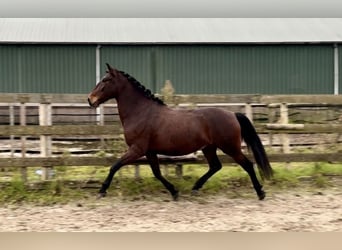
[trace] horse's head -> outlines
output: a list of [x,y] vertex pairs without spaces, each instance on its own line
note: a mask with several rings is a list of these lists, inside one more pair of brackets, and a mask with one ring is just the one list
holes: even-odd
[[106,64],[108,69],[105,74],[101,81],[97,83],[96,87],[92,90],[88,96],[88,102],[90,106],[95,108],[99,106],[101,104],[112,98],[116,98],[119,91],[119,84],[120,77],[122,77],[118,71],[110,66],[109,64]]

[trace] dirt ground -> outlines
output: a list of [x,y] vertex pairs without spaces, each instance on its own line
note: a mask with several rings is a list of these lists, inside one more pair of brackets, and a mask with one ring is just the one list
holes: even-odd
[[302,232],[306,231],[319,232],[328,232],[337,231],[342,232],[342,189],[336,188],[319,192],[315,191],[278,193],[272,193],[263,201],[259,201],[255,198],[230,198],[223,196],[197,197],[183,196],[176,202],[160,198],[145,200],[125,201],[119,198],[107,197],[101,200],[86,200],[64,205],[43,206],[21,205],[10,205],[0,207],[0,231],[36,231],[40,232],[57,231],[68,232],[85,231],[90,232],[94,231],[129,232],[211,232],[215,231],[234,232]]

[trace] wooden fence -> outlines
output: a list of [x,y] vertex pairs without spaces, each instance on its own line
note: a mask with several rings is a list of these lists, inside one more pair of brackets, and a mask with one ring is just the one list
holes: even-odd
[[[86,95],[60,94],[53,95],[37,94],[3,94],[0,98],[0,107],[8,110],[8,119],[3,119],[9,122],[6,126],[0,119],[0,138],[8,138],[12,141],[20,137],[21,145],[21,156],[15,156],[13,152],[10,156],[0,157],[0,167],[13,167],[23,169],[23,178],[25,178],[25,167],[43,166],[43,179],[48,179],[48,169],[54,166],[109,166],[118,159],[113,156],[100,157],[96,156],[78,156],[64,155],[54,156],[51,151],[53,138],[75,136],[79,138],[93,136],[101,139],[122,134],[122,128],[117,118],[106,123],[105,116],[105,108],[116,110],[116,105],[113,101],[96,110],[88,109],[86,101]],[[342,162],[342,153],[338,148],[336,152],[324,153],[291,153],[289,134],[336,134],[336,144],[340,144],[339,138],[342,131],[341,120],[342,95],[317,95],[313,96],[299,95],[280,95],[274,96],[252,95],[173,95],[164,99],[168,104],[182,108],[210,106],[217,106],[231,109],[233,108],[245,113],[253,122],[258,114],[254,111],[261,107],[267,110],[264,118],[265,122],[255,122],[256,129],[259,134],[272,135],[280,135],[282,151],[278,153],[268,153],[271,162]],[[332,108],[336,110],[336,114],[332,120],[323,124],[299,123],[294,124],[289,122],[289,109],[295,107],[314,108]],[[90,118],[89,123],[82,121],[83,125],[77,124],[77,116],[72,124],[53,124],[53,109],[60,106],[81,107],[85,110],[85,115]],[[207,163],[201,154],[182,157],[161,157],[161,164],[175,164],[181,173],[179,166],[186,163],[197,164]],[[27,137],[38,137],[40,142],[40,157],[26,155],[27,147],[26,143]],[[32,105],[37,108],[39,124],[27,125],[27,111]],[[233,163],[228,156],[219,155],[223,164]],[[139,165],[148,163],[143,157],[133,164]],[[15,110],[20,113],[15,115]],[[20,119],[15,119],[16,115]]]

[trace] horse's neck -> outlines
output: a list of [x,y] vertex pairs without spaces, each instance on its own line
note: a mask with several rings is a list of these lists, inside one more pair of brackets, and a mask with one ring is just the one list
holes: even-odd
[[146,118],[147,113],[148,114],[151,107],[149,107],[150,105],[154,106],[155,104],[150,100],[137,91],[133,89],[129,89],[132,91],[123,91],[116,99],[118,105],[118,109],[121,122],[125,125],[126,122],[131,120],[132,116],[134,119],[138,119],[139,117]]

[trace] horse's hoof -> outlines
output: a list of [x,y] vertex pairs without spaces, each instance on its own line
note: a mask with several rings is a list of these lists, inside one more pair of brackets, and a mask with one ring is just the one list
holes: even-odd
[[258,194],[259,200],[264,200],[265,196],[266,198],[266,193],[265,192],[261,190],[262,191]]
[[100,193],[97,195],[97,199],[100,199],[106,196],[106,193]]
[[192,196],[199,196],[199,190],[192,190],[191,193]]
[[173,194],[172,195],[174,201],[178,201],[179,195],[179,191],[177,191]]

